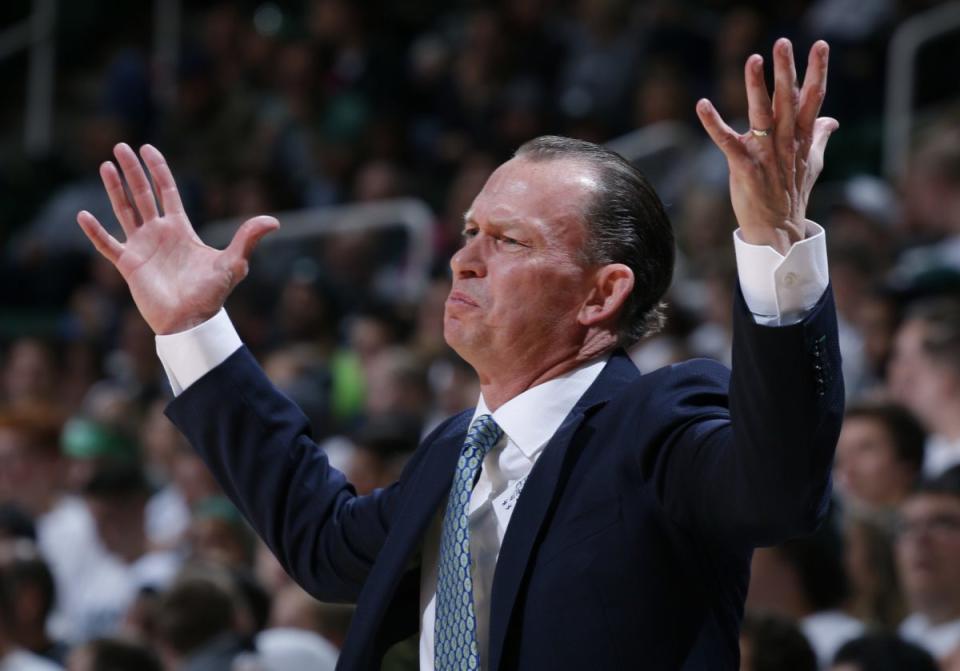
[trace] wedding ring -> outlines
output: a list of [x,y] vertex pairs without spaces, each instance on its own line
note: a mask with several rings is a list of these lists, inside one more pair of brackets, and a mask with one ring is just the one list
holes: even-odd
[[766,137],[770,134],[773,129],[771,128],[763,129],[759,129],[751,128],[750,130],[752,134],[756,137]]

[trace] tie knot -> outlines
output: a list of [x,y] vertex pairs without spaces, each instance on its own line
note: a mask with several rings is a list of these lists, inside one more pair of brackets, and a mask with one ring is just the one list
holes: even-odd
[[475,418],[471,426],[467,436],[467,443],[471,443],[481,450],[485,456],[497,443],[503,435],[503,431],[490,414],[484,414]]

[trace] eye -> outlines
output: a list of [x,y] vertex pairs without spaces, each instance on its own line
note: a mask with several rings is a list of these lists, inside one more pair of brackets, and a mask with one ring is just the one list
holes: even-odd
[[462,238],[466,241],[476,236],[478,232],[478,228],[467,228],[469,229],[464,229],[461,233]]

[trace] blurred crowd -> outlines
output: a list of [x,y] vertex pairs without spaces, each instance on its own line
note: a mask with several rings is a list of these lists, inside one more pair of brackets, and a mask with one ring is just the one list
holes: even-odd
[[[916,113],[909,154],[896,179],[880,177],[887,47],[895,28],[938,3],[909,0],[756,3],[601,0],[524,0],[398,3],[303,0],[297,3],[183,2],[175,64],[154,60],[151,3],[60,3],[55,151],[37,158],[20,151],[22,97],[10,94],[1,103],[0,174],[0,670],[151,671],[332,669],[351,619],[351,607],[317,602],[291,582],[162,412],[171,395],[153,340],[114,269],[94,254],[74,222],[81,208],[119,231],[96,172],[116,141],[151,142],[167,155],[194,225],[261,214],[416,196],[434,211],[429,275],[415,298],[397,290],[407,240],[401,229],[342,231],[263,248],[227,307],[237,328],[275,383],[303,407],[320,443],[361,494],[391,483],[420,438],[442,418],[475,404],[480,389],[472,370],[442,342],[442,310],[449,283],[447,261],[458,244],[463,214],[493,168],[525,140],[550,132],[606,143],[644,129],[687,138],[666,161],[638,158],[667,204],[681,247],[666,328],[630,353],[643,371],[698,355],[730,362],[730,311],[736,275],[725,162],[697,127],[693,102],[706,95],[738,129],[745,130],[744,59],[787,35],[800,55],[819,37],[832,44],[826,113],[841,120],[808,215],[827,229],[831,282],[837,299],[848,407],[836,457],[832,514],[815,536],[756,551],[741,640],[743,671],[960,670],[960,90],[956,89],[957,36],[932,43],[917,62]],[[385,665],[393,669],[416,669],[416,645],[394,647]],[[7,59],[0,70],[19,92],[24,62]]]

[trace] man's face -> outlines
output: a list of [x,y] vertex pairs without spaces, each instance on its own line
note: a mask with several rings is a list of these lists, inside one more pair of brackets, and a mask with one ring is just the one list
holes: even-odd
[[10,428],[0,428],[0,500],[10,500],[22,507],[33,517],[42,514],[56,490],[60,481],[60,461],[55,452],[39,446],[31,446],[22,434]]
[[881,420],[866,416],[848,417],[844,422],[837,446],[835,470],[837,484],[843,493],[851,496],[860,502],[872,506],[896,505],[909,491],[915,475],[909,466],[898,459],[892,437]]
[[922,321],[914,319],[904,323],[896,334],[893,355],[889,369],[890,388],[892,395],[918,417],[930,429],[935,421],[935,409],[942,405],[944,397],[950,395],[951,375],[949,368],[938,364],[925,350],[923,345],[927,332],[927,325]]
[[582,214],[597,186],[592,169],[574,160],[531,161],[516,157],[499,167],[491,176],[465,216],[464,245],[452,258],[453,282],[445,307],[444,334],[448,343],[479,372],[482,380],[499,366],[508,365],[517,370],[544,368],[577,352],[585,331],[577,316],[589,292],[593,275],[580,258],[588,235]]
[[908,499],[901,509],[900,531],[897,538],[896,552],[900,575],[909,601],[915,607],[931,600],[955,600],[955,607],[960,608],[960,571],[960,497],[945,494],[919,493]]

